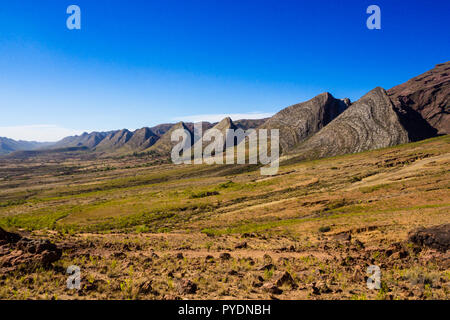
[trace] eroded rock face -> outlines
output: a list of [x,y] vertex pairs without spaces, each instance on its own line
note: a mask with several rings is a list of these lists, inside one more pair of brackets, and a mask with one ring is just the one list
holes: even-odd
[[118,149],[122,147],[132,138],[133,134],[129,131],[126,129],[122,129],[124,130],[121,130],[109,133],[95,148],[96,151],[112,151],[116,149]]
[[427,228],[421,228],[411,231],[408,236],[408,240],[416,245],[428,247],[444,252],[450,249],[450,224],[441,225]]
[[418,140],[431,137],[437,134],[450,134],[450,62],[446,62],[438,65],[434,68],[410,80],[387,91],[399,114],[402,122],[409,132],[411,136],[411,140]]
[[30,239],[23,237],[18,234],[8,232],[0,228],[0,271],[5,273],[16,269],[22,266],[29,267],[48,266],[61,258],[62,250],[48,240],[34,239]]
[[153,145],[159,138],[159,137],[150,130],[150,128],[145,127],[134,131],[132,136],[125,144],[122,148],[123,151],[140,151],[145,149]]
[[356,102],[330,123],[309,139],[299,146],[295,151],[301,154],[302,158],[316,158],[353,153],[387,147],[409,142],[408,133],[401,124],[391,101],[383,88],[377,87],[368,93]]
[[[188,131],[192,138],[193,135],[193,127],[188,125],[183,122],[179,122],[171,127],[171,129],[164,134],[156,143],[149,148],[143,151],[148,152],[152,151],[160,155],[170,156],[172,149],[178,142],[174,142],[170,139],[172,134],[175,130],[182,129]],[[190,143],[185,147],[190,147],[192,143]]]
[[263,129],[280,129],[280,148],[283,153],[287,152],[295,146],[314,134],[329,123],[345,110],[351,104],[349,99],[338,100],[334,98],[330,93],[325,92],[308,101],[285,108],[266,121],[260,128]]

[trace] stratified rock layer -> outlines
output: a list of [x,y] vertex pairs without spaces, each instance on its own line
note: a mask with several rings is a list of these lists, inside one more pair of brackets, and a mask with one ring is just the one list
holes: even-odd
[[334,119],[346,109],[350,102],[348,99],[343,100],[335,99],[330,93],[325,92],[308,101],[285,108],[266,121],[259,129],[279,129],[280,137],[280,147],[283,153],[287,152],[295,146],[314,134]]
[[[189,126],[183,122],[179,122],[171,127],[169,131],[168,131],[163,135],[161,137],[156,143],[149,148],[144,151],[149,152],[154,152],[162,156],[170,156],[173,147],[179,143],[179,141],[175,141],[175,142],[171,140],[172,133],[176,130],[181,129],[186,130],[189,134],[191,140],[193,135],[193,125]],[[189,146],[189,148],[192,143],[192,139]]]
[[446,62],[438,65],[434,68],[410,80],[387,91],[389,96],[397,109],[401,119],[402,123],[409,132],[411,140],[418,140],[431,137],[437,134],[450,134],[450,62]]
[[377,87],[361,98],[334,120],[295,150],[296,153],[300,153],[302,158],[315,158],[353,153],[386,147],[408,142],[408,133],[401,124],[392,104],[384,89]]
[[133,134],[129,131],[127,129],[123,129],[123,130],[116,131],[109,134],[96,146],[95,150],[98,151],[112,151],[118,149],[122,147],[132,138]]

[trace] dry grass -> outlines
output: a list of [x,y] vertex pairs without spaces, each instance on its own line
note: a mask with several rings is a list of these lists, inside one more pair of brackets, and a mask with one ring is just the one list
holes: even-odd
[[[0,226],[10,230],[30,231],[36,237],[51,237],[55,242],[67,244],[63,257],[53,268],[47,270],[21,271],[1,277],[0,299],[31,298],[158,299],[179,297],[225,299],[265,299],[275,296],[264,286],[286,270],[295,279],[295,285],[279,285],[284,290],[276,298],[365,299],[448,299],[450,274],[447,255],[427,250],[416,253],[406,242],[408,232],[414,227],[450,223],[450,136],[444,136],[426,141],[358,154],[283,165],[276,177],[261,177],[259,170],[235,173],[226,166],[176,166],[168,164],[154,165],[147,158],[91,159],[75,158],[50,162],[39,159],[17,162],[0,160]],[[65,268],[73,264],[81,266],[84,289],[78,292],[65,289]],[[379,264],[383,271],[383,290],[368,290],[365,285],[365,268],[370,264]],[[195,295],[181,294],[177,289],[178,280],[187,278],[195,282],[199,289]],[[408,252],[407,258],[399,259],[385,256],[385,250],[399,242]],[[352,242],[344,242],[334,238],[342,232],[352,233]],[[266,270],[260,270],[267,259],[266,255],[271,256],[273,267]],[[232,258],[224,261],[219,257],[222,252],[229,252]],[[246,248],[235,249],[236,245],[246,241]],[[176,257],[181,251],[183,258]]]

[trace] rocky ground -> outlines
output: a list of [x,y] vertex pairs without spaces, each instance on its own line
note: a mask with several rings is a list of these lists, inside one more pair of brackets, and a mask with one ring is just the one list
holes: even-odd
[[[0,229],[0,264],[1,282],[0,298],[102,299],[436,299],[448,299],[450,286],[450,224],[429,228],[423,228],[412,231],[404,241],[390,243],[380,242],[378,246],[370,246],[359,240],[359,234],[374,232],[376,228],[329,235],[325,230],[313,246],[305,246],[286,238],[263,239],[247,233],[240,238],[227,236],[219,238],[207,249],[200,246],[200,240],[186,235],[143,235],[135,236],[107,235],[103,236],[83,234],[67,238],[56,234],[51,237],[57,246],[36,236],[35,241]],[[66,270],[69,265],[78,265],[81,270],[81,290],[66,289],[67,276]],[[381,288],[376,290],[367,289],[367,268],[371,265],[379,266],[381,273]]]
[[[448,299],[450,275],[449,257],[450,193],[450,136],[362,153],[312,161],[283,163],[277,176],[261,177],[259,170],[226,166],[176,166],[168,164],[154,164],[147,158],[76,159],[30,159],[24,162],[4,161],[0,165],[0,299]],[[80,267],[81,290],[67,288],[69,266]],[[380,289],[368,289],[369,266],[377,266],[381,274]]]

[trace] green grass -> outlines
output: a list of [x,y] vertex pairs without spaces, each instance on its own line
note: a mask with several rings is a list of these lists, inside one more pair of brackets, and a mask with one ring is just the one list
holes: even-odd
[[407,207],[393,209],[363,210],[359,206],[351,210],[355,212],[327,214],[323,216],[310,218],[297,218],[273,221],[259,223],[255,222],[246,223],[232,227],[224,228],[205,228],[201,231],[209,236],[217,236],[231,234],[235,234],[254,233],[285,226],[290,226],[307,222],[316,221],[325,221],[337,219],[367,215],[368,216],[390,212],[394,213],[397,211],[407,211],[425,208],[436,208],[450,206],[450,204],[434,204],[436,205],[431,205]]
[[63,211],[59,212],[45,212],[38,214],[23,214],[14,216],[10,216],[6,217],[0,219],[0,226],[6,228],[24,228],[28,230],[49,229],[55,229],[56,227],[57,221],[69,215],[71,211]]
[[11,200],[4,202],[0,202],[0,208],[3,208],[13,206],[20,205],[26,203],[26,200],[24,199],[18,199],[16,200]]
[[366,187],[363,187],[359,189],[362,193],[371,193],[378,190],[384,189],[388,189],[392,187],[392,184],[380,184],[378,185]]

